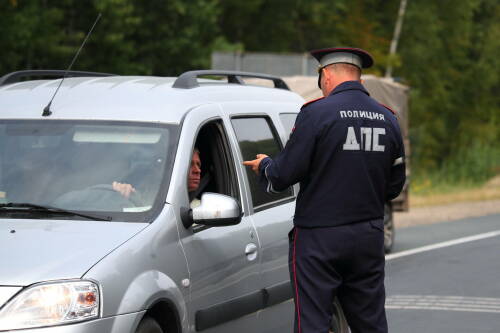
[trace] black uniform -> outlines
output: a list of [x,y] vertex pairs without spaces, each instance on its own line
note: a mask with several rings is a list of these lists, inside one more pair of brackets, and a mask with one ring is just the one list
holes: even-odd
[[273,159],[265,158],[260,165],[261,181],[268,192],[280,191],[300,181],[294,220],[295,229],[290,233],[290,270],[296,305],[296,333],[327,333],[331,316],[331,306],[335,294],[339,297],[352,333],[388,332],[384,308],[385,294],[383,282],[384,276],[384,244],[383,225],[384,203],[396,197],[401,191],[405,181],[404,147],[396,117],[390,110],[369,97],[368,93],[358,81],[348,81],[339,85],[326,97],[306,104],[302,107],[289,140],[283,151]]

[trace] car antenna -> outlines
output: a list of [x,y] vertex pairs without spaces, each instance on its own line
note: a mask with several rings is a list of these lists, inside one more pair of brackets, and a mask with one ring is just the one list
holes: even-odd
[[79,48],[72,61],[64,73],[64,75],[57,88],[51,99],[47,105],[43,110],[42,116],[50,116],[52,113],[51,109],[50,111],[51,104],[64,80],[67,76],[67,74],[71,69],[73,65],[80,53],[83,47],[87,41],[100,18],[101,17],[101,13],[99,13],[94,23]]

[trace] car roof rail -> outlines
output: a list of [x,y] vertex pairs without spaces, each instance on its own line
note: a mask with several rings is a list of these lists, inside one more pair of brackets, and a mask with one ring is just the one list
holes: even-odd
[[117,74],[102,73],[96,72],[76,71],[54,70],[23,70],[9,73],[5,75],[0,78],[0,86],[8,84],[20,82],[22,78],[31,77],[95,77],[99,77],[114,76]]
[[245,83],[242,79],[242,77],[255,78],[269,80],[273,81],[275,88],[290,90],[288,86],[282,78],[275,76],[265,74],[235,71],[213,70],[196,70],[185,72],[178,77],[172,86],[173,88],[188,89],[199,87],[201,86],[197,80],[198,76],[226,76],[229,83],[233,83],[238,84],[245,85]]

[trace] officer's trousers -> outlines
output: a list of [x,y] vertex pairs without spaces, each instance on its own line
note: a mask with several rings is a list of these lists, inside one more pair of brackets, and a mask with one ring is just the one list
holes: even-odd
[[352,333],[386,333],[388,329],[384,306],[385,300],[384,275],[385,264],[384,249],[383,220],[372,221],[333,227],[315,228],[307,228],[295,227],[289,234],[290,245],[289,250],[289,265],[295,305],[295,333],[329,333],[332,314],[332,305],[336,295],[342,307]]

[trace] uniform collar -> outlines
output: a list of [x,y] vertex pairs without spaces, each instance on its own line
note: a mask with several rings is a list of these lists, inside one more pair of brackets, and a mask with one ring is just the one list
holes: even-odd
[[346,81],[340,84],[334,89],[332,91],[329,95],[330,96],[334,95],[341,92],[349,90],[359,90],[363,92],[369,96],[369,93],[359,81]]

